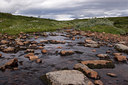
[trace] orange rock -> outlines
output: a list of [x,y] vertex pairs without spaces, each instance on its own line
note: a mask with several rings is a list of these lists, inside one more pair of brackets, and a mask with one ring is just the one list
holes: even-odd
[[86,65],[90,68],[114,68],[115,66],[113,62],[108,60],[88,60],[86,61],[82,61],[81,63]]
[[29,53],[23,57],[27,57],[26,58],[30,56],[34,56],[34,53]]
[[75,63],[74,69],[75,69],[79,70],[83,72],[89,77],[95,79],[99,79],[99,76],[97,72],[89,68],[85,65],[80,63],[76,64]]
[[0,54],[0,57],[2,57],[2,54]]
[[94,83],[96,85],[104,85],[102,81],[100,80],[95,80]]
[[113,77],[117,77],[117,75],[113,73],[107,73],[107,75]]
[[37,59],[36,62],[37,63],[41,63],[43,61],[41,59]]
[[47,53],[47,50],[43,49],[41,52],[45,54]]
[[73,37],[72,40],[75,40],[75,37]]
[[57,47],[57,49],[61,49],[63,47]]
[[122,53],[113,53],[114,56],[118,56],[122,55]]
[[41,43],[48,43],[48,40],[43,40],[41,41],[39,42]]
[[0,70],[6,70],[4,69],[8,68],[10,69],[11,67],[11,69],[15,67],[18,67],[18,60],[19,59],[16,58],[12,59],[6,63],[2,66],[1,65]]
[[67,50],[62,50],[60,53],[60,55],[64,56],[74,54],[74,51],[70,50],[65,51]]
[[123,61],[127,61],[127,57],[125,56],[123,56],[119,55],[121,56],[116,56],[114,57],[117,61],[122,62]]
[[94,50],[93,48],[92,52],[96,52],[95,48]]
[[31,61],[39,59],[38,58],[38,56],[29,56],[29,58]]
[[42,49],[45,47],[40,46],[37,48]]

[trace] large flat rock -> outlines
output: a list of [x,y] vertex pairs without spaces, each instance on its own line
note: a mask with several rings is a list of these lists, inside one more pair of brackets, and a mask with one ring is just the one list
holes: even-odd
[[113,62],[109,60],[88,60],[86,61],[81,61],[82,64],[86,65],[90,68],[95,69],[108,68],[114,68],[115,66]]
[[62,71],[57,71],[46,73],[46,75],[41,77],[41,79],[44,79],[42,80],[47,81],[47,84],[50,85],[94,85],[82,72],[75,70],[60,70]]
[[116,44],[115,47],[118,51],[124,52],[128,53],[128,46],[121,44]]

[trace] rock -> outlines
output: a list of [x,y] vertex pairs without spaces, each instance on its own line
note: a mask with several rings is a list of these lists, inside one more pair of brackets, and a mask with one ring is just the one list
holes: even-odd
[[111,51],[109,50],[107,51],[105,52],[107,53],[111,53]]
[[114,68],[115,66],[113,62],[108,60],[88,60],[86,61],[82,61],[81,63],[86,65],[90,68],[94,69],[95,68],[99,69],[104,68]]
[[98,48],[100,47],[99,44],[95,43],[97,44],[85,44],[85,48],[86,47]]
[[117,75],[113,73],[107,73],[108,76],[113,77],[117,77]]
[[34,56],[36,55],[32,56],[29,56],[29,58],[32,62],[33,61],[38,59],[38,56]]
[[49,85],[95,85],[85,76],[84,75],[82,72],[75,70],[60,70],[62,71],[57,71],[46,73],[46,75],[41,77],[41,79],[47,82],[46,84]]
[[47,52],[47,50],[43,49],[41,52],[44,54],[48,53]]
[[34,53],[28,53],[28,54],[23,57],[29,58],[27,57],[31,56],[34,56]]
[[5,52],[14,52],[14,47],[9,47],[2,50]]
[[0,59],[2,56],[2,54],[0,54]]
[[97,54],[97,58],[98,57],[102,59],[109,59],[109,55],[107,54]]
[[128,53],[128,46],[121,44],[116,44],[115,47],[118,51],[124,52]]
[[44,47],[43,46],[39,46],[38,49],[44,49]]
[[42,40],[42,41],[39,42],[41,43],[48,43],[50,41],[46,40]]
[[120,62],[127,61],[127,57],[126,56],[122,56],[121,55],[117,56],[114,56],[115,59]]
[[42,60],[41,59],[37,59],[36,62],[37,63],[42,63]]
[[57,47],[57,49],[61,49],[63,47],[58,46],[60,47]]
[[75,37],[73,37],[72,40],[75,40]]
[[23,42],[17,41],[16,44],[19,45],[23,46],[25,44]]
[[96,52],[95,48],[94,50],[93,48],[92,52]]
[[54,40],[50,40],[48,41],[52,44],[65,44],[65,41],[60,41]]
[[24,52],[29,52],[34,53],[34,49],[28,49]]
[[91,78],[95,79],[99,79],[99,76],[97,72],[89,68],[85,65],[80,63],[76,64],[75,63],[74,69],[82,71],[85,75]]
[[100,80],[95,80],[94,83],[96,85],[104,85],[102,81]]
[[1,40],[1,43],[3,44],[7,44],[10,43],[6,40]]
[[86,38],[85,43],[93,44],[97,44],[98,43],[90,39],[87,39]]
[[12,59],[6,63],[2,66],[1,65],[0,70],[4,70],[3,71],[8,68],[11,69],[15,67],[18,67],[18,60],[19,59],[16,58]]
[[70,55],[74,54],[74,51],[70,50],[62,50],[61,52],[60,50],[60,55],[63,56]]
[[113,53],[114,56],[118,56],[122,55],[122,53]]

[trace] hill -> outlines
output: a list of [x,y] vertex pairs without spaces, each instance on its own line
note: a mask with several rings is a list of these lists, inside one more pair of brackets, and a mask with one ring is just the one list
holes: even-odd
[[[9,14],[10,13],[0,13],[0,33],[5,33],[10,34],[12,35],[17,34],[21,32],[31,32],[48,31],[55,31],[56,29],[60,29],[66,27],[73,27],[77,29],[83,30],[87,30],[99,32],[103,32],[117,34],[123,34],[128,33],[128,17],[113,17],[102,19],[104,18],[88,19],[77,19],[69,21],[58,21],[50,19],[46,19],[31,17],[22,16]],[[100,21],[100,25],[99,23]]]

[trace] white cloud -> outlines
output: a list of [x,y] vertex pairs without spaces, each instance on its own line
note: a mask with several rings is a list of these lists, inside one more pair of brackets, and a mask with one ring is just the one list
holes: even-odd
[[9,13],[25,15],[32,16],[39,16],[39,15],[45,18],[50,18],[60,20],[68,20],[76,18],[82,18],[93,17],[110,16],[123,16],[128,15],[128,4],[127,6],[128,0],[0,0],[0,12],[9,12]]

